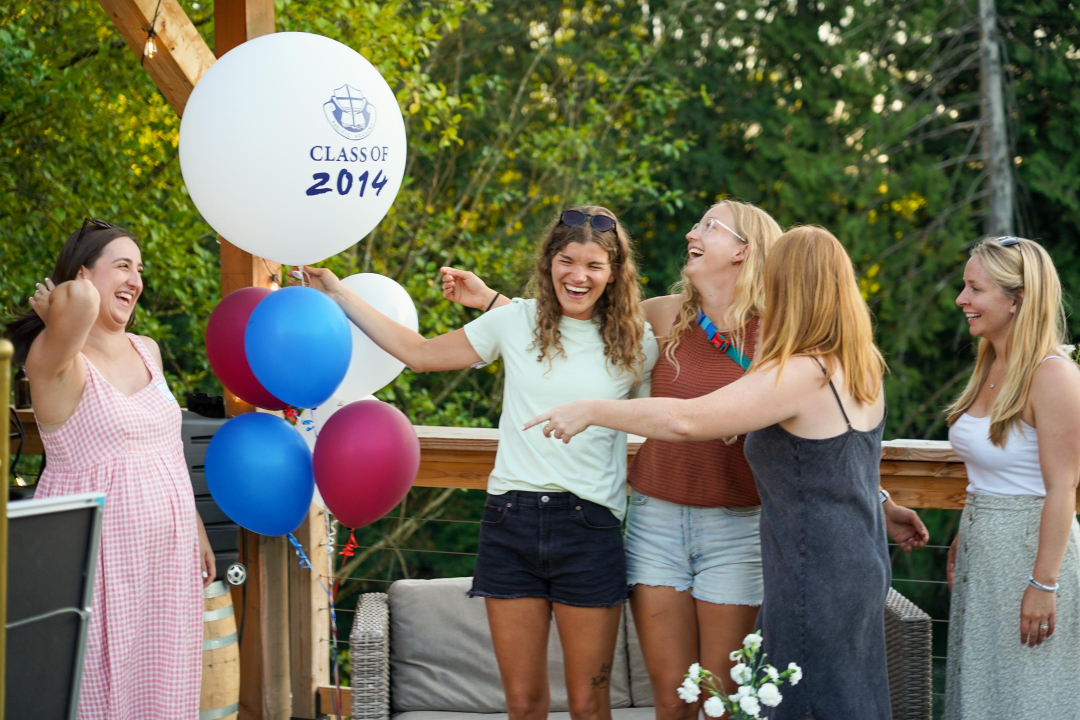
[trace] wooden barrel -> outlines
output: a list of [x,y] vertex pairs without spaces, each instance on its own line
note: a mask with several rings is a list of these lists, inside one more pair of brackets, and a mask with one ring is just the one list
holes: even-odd
[[199,720],[237,720],[239,707],[239,646],[231,595],[227,585],[220,580],[214,582],[204,590],[203,669]]

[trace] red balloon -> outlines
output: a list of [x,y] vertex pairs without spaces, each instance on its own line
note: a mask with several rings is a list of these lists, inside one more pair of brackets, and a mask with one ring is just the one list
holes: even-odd
[[281,410],[289,406],[268,392],[256,378],[249,365],[245,350],[245,331],[249,317],[257,304],[272,292],[266,288],[251,287],[234,291],[221,300],[212,313],[208,322],[205,339],[208,359],[213,370],[226,389],[248,403],[269,410]]
[[352,528],[363,527],[382,517],[400,503],[412,486],[418,472],[420,460],[420,446],[415,430],[405,415],[395,407],[377,400],[364,400],[346,405],[327,420],[319,433],[314,450],[314,474],[319,491],[328,508],[343,525]]

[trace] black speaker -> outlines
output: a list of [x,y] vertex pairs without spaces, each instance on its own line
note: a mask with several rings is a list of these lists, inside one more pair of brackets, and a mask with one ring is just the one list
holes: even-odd
[[6,638],[6,692],[5,717],[10,719],[73,720],[76,716],[100,535],[104,494],[81,494],[53,498],[16,501],[8,504],[8,596]]

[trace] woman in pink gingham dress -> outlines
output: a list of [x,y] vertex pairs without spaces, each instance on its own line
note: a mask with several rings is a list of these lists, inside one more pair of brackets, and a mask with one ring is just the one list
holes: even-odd
[[125,332],[142,288],[140,249],[127,231],[93,221],[68,240],[58,259],[54,279],[40,284],[31,304],[34,312],[9,323],[7,330],[26,366],[48,464],[34,496],[47,497],[89,492],[104,492],[106,497],[78,715],[81,720],[194,720],[199,715],[202,639],[202,588],[214,578],[213,555],[197,512],[182,449],[180,408],[166,384],[156,343]]

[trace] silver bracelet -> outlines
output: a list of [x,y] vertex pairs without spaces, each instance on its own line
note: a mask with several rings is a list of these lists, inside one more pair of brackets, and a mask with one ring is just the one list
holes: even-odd
[[1050,586],[1045,585],[1035,580],[1032,573],[1031,575],[1030,573],[1028,583],[1029,585],[1039,590],[1052,593],[1056,593],[1060,587],[1060,583]]

